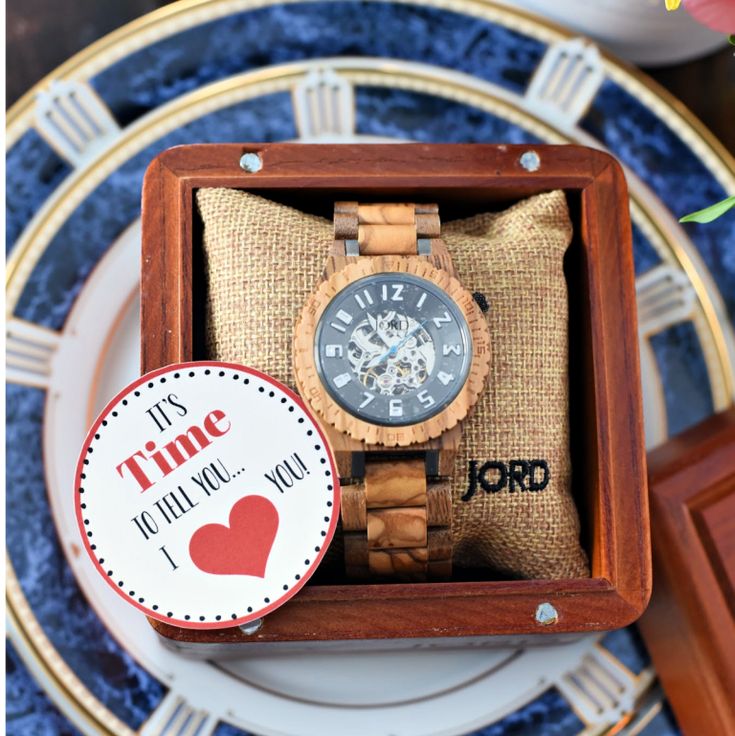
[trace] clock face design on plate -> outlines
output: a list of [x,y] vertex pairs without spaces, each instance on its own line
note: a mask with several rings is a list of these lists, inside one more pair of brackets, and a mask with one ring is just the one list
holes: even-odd
[[399,426],[419,423],[437,414],[457,396],[468,376],[472,352],[472,343],[468,325],[458,306],[445,292],[428,280],[404,273],[384,273],[359,279],[340,291],[329,303],[318,324],[314,346],[316,367],[322,383],[335,401],[350,413],[372,423],[390,426]]

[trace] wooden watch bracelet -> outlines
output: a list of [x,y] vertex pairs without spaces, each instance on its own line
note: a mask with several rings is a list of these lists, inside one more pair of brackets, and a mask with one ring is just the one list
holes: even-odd
[[431,240],[440,237],[440,221],[437,204],[414,204],[402,203],[380,204],[360,204],[356,202],[336,202],[334,216],[335,241],[344,241],[346,256],[409,255],[429,255],[431,251]]
[[[389,455],[365,454],[365,474],[363,483],[342,487],[342,520],[345,544],[345,565],[348,576],[419,580],[448,578],[451,574],[452,543],[451,528],[452,509],[450,484],[447,480],[427,482],[424,455],[392,459]],[[344,245],[344,256],[431,255],[434,240],[440,237],[441,224],[437,204],[360,204],[356,202],[336,202],[334,217],[335,241]]]
[[351,577],[386,577],[415,580],[448,578],[451,574],[452,539],[451,534],[452,501],[450,481],[427,481],[424,456],[395,459],[386,456],[374,457],[367,454],[365,460],[365,476],[362,483],[342,486],[342,523],[344,535],[346,573]]

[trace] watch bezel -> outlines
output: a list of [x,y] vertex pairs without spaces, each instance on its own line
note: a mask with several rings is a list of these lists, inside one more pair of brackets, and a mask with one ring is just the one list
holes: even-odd
[[[357,440],[388,446],[405,446],[433,439],[454,426],[466,416],[479,397],[489,372],[491,355],[490,337],[485,317],[471,295],[455,277],[419,257],[391,256],[361,257],[327,277],[309,298],[296,325],[293,356],[295,378],[298,390],[311,409],[324,421]],[[412,424],[392,425],[373,423],[354,415],[336,401],[322,381],[318,370],[314,347],[321,316],[334,297],[351,284],[366,277],[386,273],[396,273],[412,275],[427,280],[441,289],[454,303],[466,322],[471,340],[472,353],[466,379],[456,396],[444,407],[434,415]]]
[[[407,418],[401,421],[379,420],[372,418],[372,423],[382,426],[393,427],[409,426],[423,421],[427,421],[448,406],[460,392],[469,373],[472,356],[472,335],[463,313],[454,300],[448,297],[434,282],[409,273],[400,273],[399,278],[404,282],[423,286],[422,282],[428,284],[428,288],[439,292],[438,298],[444,302],[457,321],[461,320],[459,327],[461,338],[464,345],[465,353],[462,360],[461,370],[462,382],[453,388],[444,399],[418,420]],[[346,411],[359,418],[361,416],[352,411],[348,403],[341,397],[336,389],[327,382],[324,363],[320,355],[319,345],[321,336],[324,331],[329,305],[326,306],[317,324],[313,344],[315,364],[322,383],[334,401]],[[380,272],[351,282],[335,295],[334,300],[338,300],[346,291],[363,283],[378,283],[384,280],[392,280],[395,276],[395,272]]]

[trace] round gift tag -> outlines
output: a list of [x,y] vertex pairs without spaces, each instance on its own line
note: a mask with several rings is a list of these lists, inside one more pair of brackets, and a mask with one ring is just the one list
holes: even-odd
[[75,492],[76,515],[87,550],[101,575],[119,594],[150,617],[189,628],[215,628],[246,623],[272,611],[293,596],[315,571],[332,538],[338,517],[339,499],[338,475],[324,435],[296,394],[267,375],[240,365],[215,362],[199,362],[168,366],[141,377],[116,396],[104,409],[87,436],[77,465]]

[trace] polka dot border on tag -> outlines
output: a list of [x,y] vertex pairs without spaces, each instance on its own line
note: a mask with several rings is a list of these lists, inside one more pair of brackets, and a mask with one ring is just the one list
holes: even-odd
[[[252,368],[238,364],[214,361],[198,361],[170,365],[145,374],[118,393],[105,407],[87,434],[76,468],[75,481],[75,507],[78,524],[85,547],[94,565],[111,587],[129,603],[158,621],[187,628],[212,629],[239,626],[260,618],[276,609],[292,598],[307,582],[325,555],[334,534],[339,516],[340,496],[339,478],[327,439],[300,397],[290,389],[266,374]],[[89,519],[85,518],[84,485],[86,478],[85,469],[89,466],[94,455],[95,443],[103,439],[104,430],[128,407],[144,395],[143,387],[150,389],[168,382],[173,384],[183,379],[196,377],[200,374],[233,381],[255,390],[254,379],[270,384],[257,386],[258,393],[274,400],[291,414],[295,414],[298,406],[305,416],[296,417],[297,424],[303,425],[306,437],[314,437],[314,450],[324,452],[319,465],[324,468],[324,485],[329,497],[325,502],[324,528],[320,532],[322,541],[314,546],[312,555],[304,559],[302,571],[294,574],[292,579],[278,584],[280,597],[265,596],[259,607],[254,600],[241,612],[224,612],[208,617],[189,612],[163,611],[158,603],[149,602],[149,598],[125,587],[125,580],[117,580],[111,565],[100,552]]]

